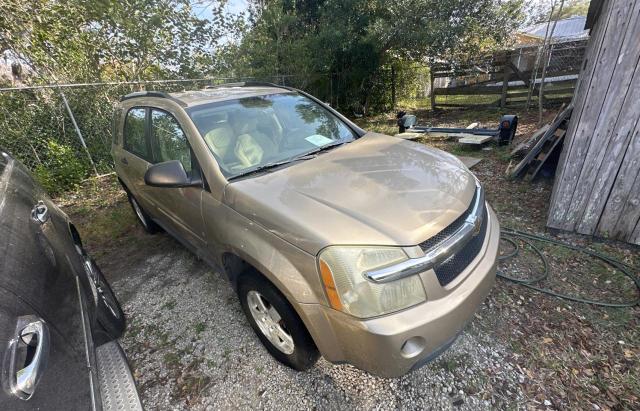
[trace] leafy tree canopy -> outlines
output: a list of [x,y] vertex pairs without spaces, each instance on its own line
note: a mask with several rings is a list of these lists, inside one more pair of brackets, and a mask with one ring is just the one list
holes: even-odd
[[381,75],[381,70],[397,64],[424,64],[437,59],[461,58],[480,54],[506,45],[509,36],[522,21],[522,0],[402,0],[391,2],[383,0],[273,0],[251,2],[250,24],[237,51],[236,72],[252,76],[282,75],[286,74],[333,73],[340,78],[341,84],[338,92],[354,96],[365,106],[376,81]]
[[216,66],[213,56],[216,45],[225,33],[233,29],[238,20],[224,15],[224,2],[215,2],[210,5],[212,15],[208,20],[195,16],[189,0],[122,0],[118,1],[102,0],[4,0],[0,5],[0,53],[10,53],[11,57],[27,64],[36,73],[49,81],[53,78],[66,81],[117,79],[127,80],[164,77],[187,76],[209,71]]

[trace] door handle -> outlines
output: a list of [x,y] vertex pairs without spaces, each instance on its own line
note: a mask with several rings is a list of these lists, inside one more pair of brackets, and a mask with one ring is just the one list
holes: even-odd
[[49,217],[49,211],[47,207],[41,199],[34,207],[31,212],[32,219],[41,224],[43,224],[48,221]]
[[128,160],[124,157],[121,158],[121,163],[125,165],[128,165]]
[[19,398],[25,400],[29,399],[34,393],[38,383],[46,368],[49,352],[50,341],[48,328],[45,322],[41,319],[33,316],[23,317],[19,319],[15,338],[10,343],[11,359],[9,365],[9,387],[11,392]]

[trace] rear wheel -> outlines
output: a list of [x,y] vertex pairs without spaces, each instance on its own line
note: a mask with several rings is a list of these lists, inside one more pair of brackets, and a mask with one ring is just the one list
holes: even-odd
[[238,292],[243,310],[249,322],[262,343],[272,356],[280,362],[294,369],[302,371],[308,369],[313,366],[319,357],[318,351],[312,339],[303,323],[286,299],[270,282],[258,275],[245,275],[239,279]]
[[160,228],[150,217],[143,209],[135,198],[131,193],[127,192],[128,199],[135,214],[138,221],[146,232],[150,234],[154,234],[160,230]]

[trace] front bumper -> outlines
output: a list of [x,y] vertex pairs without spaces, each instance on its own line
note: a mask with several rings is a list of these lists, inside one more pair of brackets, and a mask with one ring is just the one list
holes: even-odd
[[396,313],[366,320],[358,319],[320,304],[301,304],[302,314],[319,350],[328,361],[336,363],[348,363],[373,374],[385,377],[396,377],[402,375],[434,358],[451,345],[489,293],[495,281],[500,229],[495,212],[488,206],[488,225],[481,251],[468,267],[446,286],[441,286],[432,269],[420,274],[427,294],[427,302]]

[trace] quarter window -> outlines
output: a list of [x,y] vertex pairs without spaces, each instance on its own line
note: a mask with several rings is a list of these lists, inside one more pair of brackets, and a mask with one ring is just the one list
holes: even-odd
[[127,113],[124,128],[124,149],[142,158],[146,159],[150,158],[149,152],[149,148],[146,142],[145,135],[145,126],[144,128],[146,108],[132,108]]
[[158,146],[157,161],[162,162],[176,160],[180,161],[187,173],[191,172],[192,167],[191,160],[191,151],[185,135],[178,122],[172,115],[166,112],[157,110],[152,110],[151,115],[151,124],[152,134],[157,142]]

